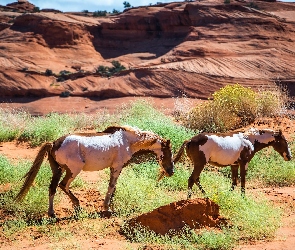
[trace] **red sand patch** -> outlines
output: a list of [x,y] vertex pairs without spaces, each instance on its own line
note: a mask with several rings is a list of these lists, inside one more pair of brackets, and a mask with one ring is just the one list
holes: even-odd
[[173,232],[178,232],[182,230],[184,226],[188,226],[192,229],[199,229],[205,227],[215,227],[219,228],[222,223],[223,225],[226,221],[225,218],[221,217],[219,213],[219,206],[215,203],[209,199],[205,199],[197,198],[199,199],[183,200],[179,201],[168,204],[169,205],[162,206],[148,213],[139,216],[131,220],[128,224],[132,227],[134,227],[138,224],[142,226],[150,229],[158,234],[164,235]]

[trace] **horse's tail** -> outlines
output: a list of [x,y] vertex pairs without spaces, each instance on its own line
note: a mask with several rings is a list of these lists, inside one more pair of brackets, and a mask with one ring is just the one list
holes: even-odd
[[22,201],[23,199],[27,194],[34,181],[36,176],[40,169],[42,163],[46,154],[50,152],[52,148],[52,143],[46,143],[42,145],[35,159],[31,168],[26,174],[23,178],[25,178],[24,184],[23,185],[21,189],[17,195],[15,199],[18,201]]
[[175,156],[174,155],[173,163],[177,163],[180,159],[183,154],[184,150],[189,142],[190,142],[190,140],[186,140],[182,145]]

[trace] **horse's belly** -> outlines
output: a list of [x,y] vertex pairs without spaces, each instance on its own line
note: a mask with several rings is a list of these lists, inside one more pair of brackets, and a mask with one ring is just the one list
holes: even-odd
[[125,163],[126,159],[125,158],[129,155],[126,155],[122,149],[118,148],[111,148],[106,151],[83,149],[83,156],[85,163],[83,167],[83,171],[94,171],[101,170],[105,168],[112,167],[117,168],[115,167],[121,166]]
[[96,171],[101,170],[108,167],[111,167],[113,162],[113,158],[109,157],[96,157],[94,158],[87,158],[83,167],[83,171]]
[[235,153],[234,154],[227,152],[222,152],[221,154],[217,154],[211,155],[208,161],[211,162],[216,163],[216,165],[225,166],[232,165],[236,163],[239,157],[239,154]]

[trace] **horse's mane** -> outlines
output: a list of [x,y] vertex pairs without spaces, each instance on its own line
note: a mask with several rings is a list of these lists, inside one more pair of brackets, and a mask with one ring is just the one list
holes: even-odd
[[105,129],[102,133],[114,133],[117,131],[121,130],[126,131],[133,132],[138,135],[141,136],[146,139],[148,138],[153,139],[160,139],[162,140],[162,138],[160,138],[160,136],[151,131],[146,131],[139,129],[139,128],[127,125],[122,125],[124,126],[110,126]]
[[120,130],[134,132],[145,132],[147,131],[143,131],[136,127],[131,126],[127,125],[122,125],[124,126],[110,126],[106,128],[103,132],[104,133],[115,133],[115,132]]
[[111,126],[107,127],[104,131],[101,132],[106,133],[115,133],[117,131],[121,130],[126,131],[126,128],[121,126]]
[[251,135],[259,135],[265,133],[265,132],[272,133],[275,135],[278,135],[282,133],[282,130],[281,129],[277,129],[275,130],[267,128],[261,129],[255,128],[253,127],[249,129],[243,133],[244,137],[246,138]]

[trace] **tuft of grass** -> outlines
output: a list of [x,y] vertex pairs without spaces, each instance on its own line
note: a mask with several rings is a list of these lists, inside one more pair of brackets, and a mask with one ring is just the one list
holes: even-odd
[[224,250],[233,248],[237,240],[231,236],[227,230],[217,231],[204,229],[197,232],[188,228],[189,227],[184,227],[180,233],[173,235],[158,235],[144,227],[137,225],[131,232],[127,225],[123,223],[122,230],[125,236],[132,242],[138,243],[142,243],[144,248],[146,246],[161,245],[161,249],[192,249],[190,250],[198,249],[202,250],[209,249],[222,249]]
[[248,179],[262,184],[259,185],[268,186],[290,186],[295,184],[295,164],[291,161],[285,162],[281,156],[271,148],[262,150],[262,152],[258,152],[250,162],[247,174]]
[[100,130],[113,123],[117,119],[104,111],[92,115],[82,114],[65,114],[51,113],[43,117],[33,117],[29,114],[20,110],[10,110],[0,109],[0,141],[10,141],[12,140],[29,141],[32,146],[37,146],[45,142],[54,140],[63,135],[77,131],[82,131],[86,129],[93,129]]
[[[22,178],[27,172],[31,166],[31,163],[28,161],[21,161],[17,163],[13,164],[4,156],[0,156],[0,168],[1,172],[0,181],[0,185],[8,183],[10,184],[11,188],[9,191],[0,194],[0,200],[1,208],[12,213],[14,213],[20,216],[23,216],[28,219],[37,218],[41,216],[47,212],[48,206],[48,190],[52,177],[52,173],[49,165],[47,162],[41,166],[34,183],[29,192],[24,200],[20,203],[15,202],[15,198],[17,193],[20,189],[22,184]],[[72,188],[78,188],[85,187],[85,183],[79,176],[73,181]],[[60,200],[60,195],[58,192],[56,196],[56,201]]]
[[2,142],[7,141],[11,141],[18,137],[21,133],[21,131],[25,128],[25,124],[31,119],[31,115],[24,111],[20,110],[0,109],[0,141]]
[[[158,164],[153,163],[149,162],[145,162],[132,167],[128,167],[123,170],[119,177],[118,182],[116,186],[116,192],[115,197],[113,203],[113,210],[116,212],[117,216],[121,216],[126,217],[136,214],[147,212],[152,210],[160,206],[168,204],[176,200],[168,193],[163,192],[160,187],[157,186],[157,172],[159,168]],[[99,184],[101,193],[106,193],[108,185],[108,181],[101,182],[101,180]],[[109,169],[104,171],[109,172]]]
[[128,106],[123,109],[123,114],[121,120],[121,124],[127,124],[138,127],[141,129],[146,130],[152,131],[156,133],[162,137],[171,140],[173,151],[176,151],[182,144],[186,140],[192,137],[196,132],[192,130],[176,124],[173,119],[165,115],[165,114],[154,108],[152,104],[146,101],[137,101],[132,103]]

